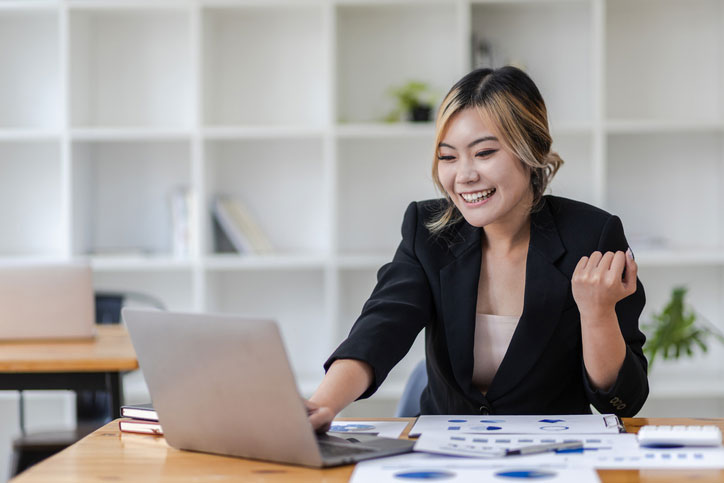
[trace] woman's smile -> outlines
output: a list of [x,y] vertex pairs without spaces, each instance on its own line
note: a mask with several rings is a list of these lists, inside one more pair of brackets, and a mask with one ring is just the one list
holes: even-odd
[[496,193],[496,189],[494,188],[477,191],[460,193],[460,195],[468,206],[476,206],[484,204],[488,200]]

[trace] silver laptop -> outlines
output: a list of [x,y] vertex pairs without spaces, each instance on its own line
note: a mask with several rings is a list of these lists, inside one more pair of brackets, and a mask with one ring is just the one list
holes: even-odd
[[274,321],[243,318],[237,316],[173,313],[153,310],[123,309],[122,313],[168,443],[174,448],[316,467],[334,466],[376,457],[404,453],[412,450],[414,442],[359,434],[342,437],[316,434],[308,421],[305,406],[298,392],[277,325]]
[[29,265],[13,264],[0,266],[0,340],[55,339],[83,339],[92,338],[95,334],[95,308],[91,269],[87,264],[68,263],[70,264],[37,264]]

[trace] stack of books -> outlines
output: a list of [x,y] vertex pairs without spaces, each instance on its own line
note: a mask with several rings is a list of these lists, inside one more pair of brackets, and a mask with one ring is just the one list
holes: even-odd
[[220,195],[215,197],[212,209],[214,228],[215,251],[219,253],[266,254],[274,253],[274,249],[270,241],[249,209],[240,199]]
[[163,435],[163,431],[158,419],[158,415],[151,404],[143,404],[141,405],[126,405],[121,407],[121,414],[122,418],[119,422],[120,430],[124,432],[145,434],[158,435]]

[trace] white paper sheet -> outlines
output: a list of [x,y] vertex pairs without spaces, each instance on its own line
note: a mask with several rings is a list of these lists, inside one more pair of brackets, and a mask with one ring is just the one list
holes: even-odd
[[534,416],[530,415],[500,416],[438,416],[424,415],[419,417],[410,433],[413,437],[427,431],[443,431],[460,433],[535,434],[614,434],[620,432],[620,422],[615,415],[578,415]]
[[594,469],[586,468],[570,468],[563,466],[530,466],[523,464],[494,462],[465,458],[439,457],[422,453],[414,453],[394,457],[369,460],[357,464],[351,479],[350,483],[383,483],[390,482],[399,483],[421,481],[438,481],[464,483],[478,483],[482,481],[514,481],[522,479],[540,479],[547,482],[572,483],[594,483],[600,481]]
[[[472,434],[425,431],[415,443],[415,450],[437,454],[457,456],[488,458],[504,458],[508,460],[528,460],[540,455],[540,460],[557,464],[566,461],[565,456],[594,452],[598,454],[623,454],[638,450],[638,444],[634,434],[593,435],[589,434],[567,434],[563,436],[536,435]],[[500,456],[507,449],[515,449],[533,445],[568,442],[569,441],[580,441],[584,444],[582,450],[568,450],[523,456]]]
[[[600,469],[724,469],[724,448],[690,448],[668,449],[655,449],[639,448],[631,453],[605,454],[596,455],[590,454],[585,456],[586,460],[594,467]],[[576,464],[576,458],[569,455],[567,458],[571,463]]]
[[394,438],[399,438],[409,422],[405,421],[379,421],[361,420],[357,421],[347,420],[334,420],[329,431],[334,432],[348,433],[352,432],[359,433],[372,434],[383,437]]
[[477,460],[490,462],[515,461],[535,467],[549,465],[576,467],[590,467],[600,469],[708,469],[724,468],[724,448],[687,448],[653,449],[640,447],[634,434],[584,435],[567,434],[563,436],[519,435],[480,435],[424,432],[416,443],[414,450],[456,455],[474,456],[477,451],[485,457],[492,451],[509,448],[516,448],[526,445],[581,440],[583,444],[583,449],[557,452],[549,452],[531,455],[502,457]]

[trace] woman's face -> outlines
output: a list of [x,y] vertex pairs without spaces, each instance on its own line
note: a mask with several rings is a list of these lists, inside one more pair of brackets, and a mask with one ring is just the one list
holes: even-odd
[[482,227],[495,223],[504,223],[529,210],[532,197],[529,172],[522,162],[505,148],[494,127],[482,119],[477,110],[469,108],[459,112],[452,117],[438,147],[438,164],[437,171],[440,182],[467,222],[476,227]]

